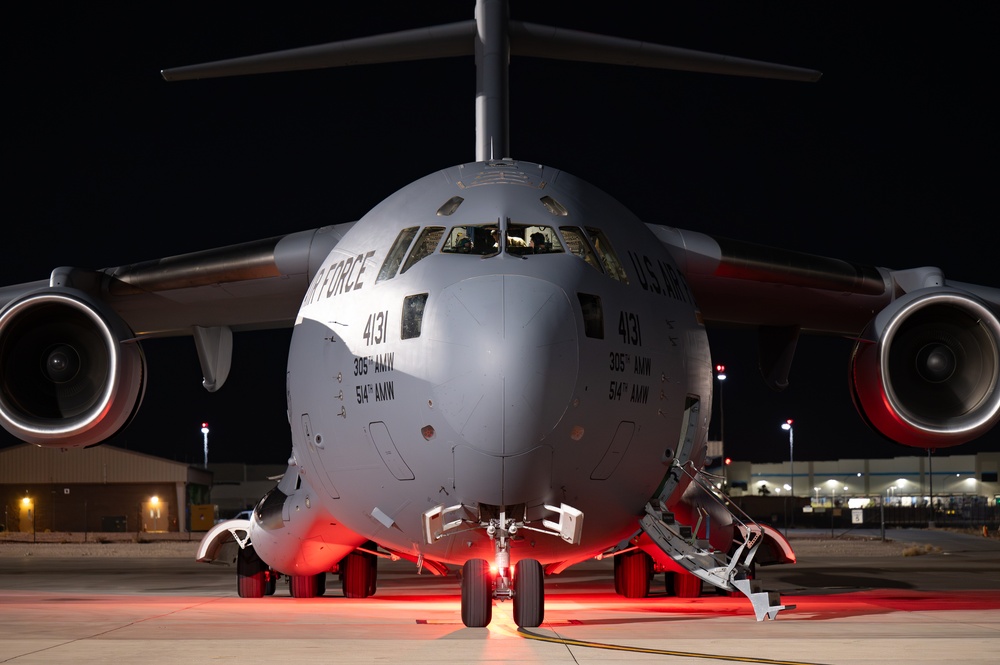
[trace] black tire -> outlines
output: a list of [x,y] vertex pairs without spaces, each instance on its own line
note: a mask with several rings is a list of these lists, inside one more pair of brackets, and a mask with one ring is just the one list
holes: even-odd
[[348,598],[363,598],[373,596],[376,590],[377,570],[377,557],[369,552],[352,551],[340,563],[340,573],[343,595]]
[[492,618],[492,589],[493,583],[488,564],[484,559],[473,559],[465,562],[463,566],[461,588],[462,593],[461,604],[461,611],[463,623],[468,627],[483,627],[488,626]]
[[542,566],[536,559],[520,560],[515,566],[514,579],[513,617],[516,625],[520,627],[528,628],[540,626],[544,619],[544,580]]
[[[616,559],[622,559],[616,571],[616,590],[620,587],[619,594],[627,598],[648,598],[652,573],[652,560],[650,556],[641,550],[633,550],[617,556]],[[620,582],[617,578],[620,573]]]
[[325,592],[325,572],[318,575],[293,575],[289,577],[290,594],[295,598],[312,598]]
[[702,579],[688,572],[679,572],[674,575],[674,595],[680,598],[696,598],[701,596],[702,590]]
[[246,598],[261,598],[265,595],[267,567],[254,550],[252,546],[248,546],[238,551],[237,560],[237,578],[238,582],[237,589],[239,597]]
[[276,572],[272,570],[268,570],[266,573],[265,592],[265,596],[272,596],[276,593],[278,576]]

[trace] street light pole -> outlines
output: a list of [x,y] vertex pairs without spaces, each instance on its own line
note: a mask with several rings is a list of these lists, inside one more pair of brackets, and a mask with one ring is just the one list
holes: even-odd
[[790,486],[792,489],[792,496],[794,496],[794,455],[793,448],[794,450],[793,437],[793,419],[789,419],[781,425],[782,429],[788,430],[789,436],[789,446],[790,468]]
[[204,462],[203,467],[207,469],[208,457],[208,440],[209,428],[207,422],[203,422],[200,430],[203,435]]
[[720,440],[723,445],[723,454],[725,441],[724,432],[724,383],[727,377],[725,365],[719,364],[715,368],[717,373],[716,376],[719,382],[719,393],[720,431]]
[[792,501],[789,523],[794,527],[794,515],[795,511],[794,492],[794,463],[793,440],[793,419],[788,419],[781,425],[782,429],[788,430],[789,436],[789,447],[790,469],[790,475],[789,490]]
[[719,404],[720,426],[720,444],[721,462],[724,491],[727,495],[729,491],[728,485],[725,450],[724,421],[724,384],[727,377],[725,365],[719,364],[715,365],[716,375],[719,382]]

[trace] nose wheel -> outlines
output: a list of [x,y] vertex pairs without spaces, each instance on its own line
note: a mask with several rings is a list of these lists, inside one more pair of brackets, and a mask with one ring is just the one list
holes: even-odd
[[461,611],[463,623],[468,627],[487,627],[491,621],[494,597],[501,600],[513,598],[513,617],[517,626],[526,628],[540,626],[544,618],[544,586],[542,565],[536,560],[530,559],[519,561],[515,566],[513,580],[508,580],[491,572],[488,562],[483,559],[472,559],[463,564],[461,588]]
[[473,559],[466,562],[463,566],[461,586],[462,591],[461,606],[462,622],[468,627],[486,627],[492,619],[493,581],[487,561],[483,559]]
[[513,618],[518,627],[538,627],[542,623],[544,616],[544,587],[542,565],[536,560],[529,559],[520,561],[515,565],[513,607]]

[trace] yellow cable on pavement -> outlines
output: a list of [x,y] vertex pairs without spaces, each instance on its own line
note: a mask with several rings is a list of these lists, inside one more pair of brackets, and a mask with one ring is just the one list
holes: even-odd
[[611,650],[672,656],[727,661],[731,662],[752,663],[771,665],[822,665],[817,663],[799,661],[777,660],[773,659],[715,654],[654,649],[568,639],[556,637],[550,637],[531,632],[518,626],[518,633],[524,637],[530,639],[566,645]]

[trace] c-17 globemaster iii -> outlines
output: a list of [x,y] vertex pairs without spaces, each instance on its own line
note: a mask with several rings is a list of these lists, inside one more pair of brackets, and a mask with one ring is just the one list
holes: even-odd
[[755,566],[791,562],[796,556],[780,532],[734,513],[703,474],[713,393],[713,374],[706,327],[716,323],[753,327],[759,330],[762,370],[772,386],[783,387],[800,333],[834,333],[854,337],[851,380],[858,411],[873,428],[901,444],[934,449],[973,440],[992,428],[1000,415],[998,290],[946,280],[938,269],[891,270],[745,243],[642,221],[605,192],[559,169],[517,159],[509,151],[507,66],[511,57],[530,56],[808,82],[821,78],[817,71],[513,21],[504,0],[478,0],[473,20],[163,71],[169,81],[473,55],[477,73],[475,160],[429,174],[391,194],[356,221],[206,251],[100,270],[57,268],[48,280],[0,289],[0,422],[14,437],[41,446],[76,448],[98,445],[126,427],[142,401],[146,377],[141,340],[180,335],[194,337],[207,390],[218,390],[229,374],[234,331],[291,326],[286,392],[292,444],[287,470],[247,518],[222,522],[203,537],[198,560],[235,563],[240,596],[273,594],[276,577],[287,576],[293,597],[323,595],[328,572],[337,571],[348,598],[376,594],[379,557],[410,559],[416,569],[446,575],[461,567],[461,615],[466,626],[489,625],[494,600],[511,600],[518,626],[537,627],[544,619],[544,579],[588,558],[613,556],[615,589],[629,598],[646,596],[653,572],[672,572],[677,595],[695,595],[703,582],[748,596],[758,619],[774,618],[784,605],[752,579]]

